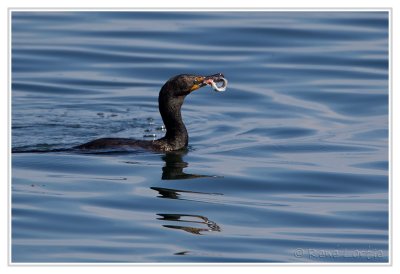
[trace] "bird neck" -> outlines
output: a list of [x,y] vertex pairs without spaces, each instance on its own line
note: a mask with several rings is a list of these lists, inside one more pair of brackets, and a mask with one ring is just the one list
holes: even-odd
[[173,115],[168,116],[165,120],[163,116],[163,120],[166,128],[166,133],[165,135],[166,139],[171,140],[171,141],[179,139],[181,141],[185,141],[185,143],[188,139],[188,135],[187,130],[182,120],[180,108],[179,111]]
[[166,133],[163,139],[170,145],[177,149],[182,148],[188,145],[188,133],[186,128],[183,122],[181,112],[181,108],[183,103],[184,97],[169,97],[165,98],[160,96],[159,99],[159,110],[166,128]]

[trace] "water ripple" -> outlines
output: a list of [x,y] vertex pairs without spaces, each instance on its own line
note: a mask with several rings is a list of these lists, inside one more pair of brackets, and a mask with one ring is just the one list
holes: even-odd
[[[389,17],[387,11],[341,12],[186,12],[37,12],[13,11],[11,24],[12,82],[12,149],[16,152],[12,156],[12,262],[19,262],[295,262],[387,262],[389,237],[388,170],[389,129],[388,120]],[[165,134],[157,103],[158,92],[165,81],[178,73],[208,74],[222,72],[230,82],[226,93],[215,93],[208,86],[188,96],[182,109],[183,118],[190,135],[188,151],[168,154],[139,151],[108,151],[84,154],[61,150],[101,137],[143,138],[147,136],[161,137]]]

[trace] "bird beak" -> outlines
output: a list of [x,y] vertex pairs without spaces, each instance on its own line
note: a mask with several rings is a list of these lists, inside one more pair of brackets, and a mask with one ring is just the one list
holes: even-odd
[[190,92],[191,92],[200,88],[207,85],[211,85],[212,82],[222,82],[224,78],[224,76],[222,73],[219,73],[208,76],[200,76],[196,77],[196,79],[195,83],[190,90]]

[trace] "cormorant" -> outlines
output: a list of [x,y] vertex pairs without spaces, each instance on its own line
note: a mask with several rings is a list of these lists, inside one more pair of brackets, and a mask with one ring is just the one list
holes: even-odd
[[[74,147],[74,149],[85,150],[95,150],[114,149],[139,147],[156,151],[175,151],[187,147],[189,138],[187,130],[182,120],[181,109],[183,103],[186,96],[192,92],[204,86],[209,85],[213,87],[216,91],[222,91],[226,89],[227,82],[222,73],[218,73],[210,76],[199,76],[187,74],[182,74],[172,77],[164,84],[159,93],[158,101],[159,105],[159,110],[166,129],[166,133],[164,137],[156,140],[139,140],[127,138],[105,138],[97,139],[81,145]],[[224,82],[222,87],[216,86],[216,82]]]

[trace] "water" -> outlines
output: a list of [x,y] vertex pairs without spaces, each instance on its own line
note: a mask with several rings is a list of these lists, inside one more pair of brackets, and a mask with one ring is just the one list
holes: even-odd
[[12,153],[12,262],[263,262],[388,262],[388,12],[19,12],[12,13],[12,146],[15,151],[64,149],[99,137],[135,137],[141,139],[159,138],[165,134],[157,105],[158,90],[170,76],[182,73],[205,75],[222,72],[230,82],[225,93],[215,93],[208,87],[198,90],[186,98],[182,113],[191,138],[187,152],[167,154],[139,151],[86,154],[72,152]]

